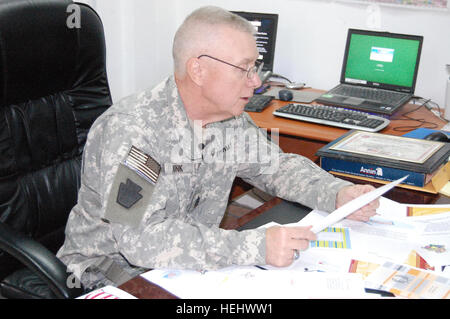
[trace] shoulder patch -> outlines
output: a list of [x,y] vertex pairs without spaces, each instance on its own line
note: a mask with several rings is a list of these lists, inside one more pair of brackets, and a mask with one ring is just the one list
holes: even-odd
[[153,184],[155,184],[159,176],[161,170],[161,166],[150,156],[133,146],[132,146],[124,162],[124,164],[146,179]]
[[121,163],[118,168],[106,205],[104,220],[113,223],[117,223],[125,225],[129,225],[136,228],[140,223],[151,200],[153,192],[156,187],[156,185],[150,182],[135,170]]

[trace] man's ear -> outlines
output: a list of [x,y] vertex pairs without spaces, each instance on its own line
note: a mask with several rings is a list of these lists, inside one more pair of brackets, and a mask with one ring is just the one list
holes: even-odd
[[190,58],[186,63],[186,71],[187,75],[191,78],[191,80],[199,86],[201,86],[203,82],[203,69],[198,59],[196,58]]

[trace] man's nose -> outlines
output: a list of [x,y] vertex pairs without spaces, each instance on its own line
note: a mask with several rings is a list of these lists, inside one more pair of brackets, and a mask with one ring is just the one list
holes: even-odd
[[260,87],[262,83],[260,78],[258,74],[258,73],[255,72],[251,78],[249,78],[249,83],[251,87],[256,88]]

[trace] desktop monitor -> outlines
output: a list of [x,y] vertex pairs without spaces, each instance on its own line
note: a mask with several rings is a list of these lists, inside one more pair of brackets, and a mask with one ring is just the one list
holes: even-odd
[[235,11],[231,11],[234,13],[248,20],[255,28],[255,37],[259,54],[260,54],[258,59],[264,62],[263,71],[273,71],[274,59],[278,19],[278,14],[260,13],[247,12]]

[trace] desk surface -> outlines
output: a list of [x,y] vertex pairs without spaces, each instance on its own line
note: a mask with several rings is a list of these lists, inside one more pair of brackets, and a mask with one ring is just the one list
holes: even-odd
[[[259,127],[269,129],[274,128],[278,128],[280,133],[287,135],[326,142],[331,142],[349,130],[311,123],[288,119],[277,117],[271,113],[285,104],[292,103],[277,100],[273,100],[262,113],[250,112],[248,113]],[[379,133],[394,135],[402,135],[406,133],[393,130],[397,127],[414,126],[418,123],[403,119],[402,114],[412,110],[418,108],[419,104],[411,104],[409,103],[400,108],[397,112],[390,116],[391,124]],[[447,123],[440,119],[424,107],[422,107],[408,116],[418,119],[423,119],[430,122],[436,123],[439,129]],[[312,89],[304,89],[308,90],[320,92],[320,90]]]

